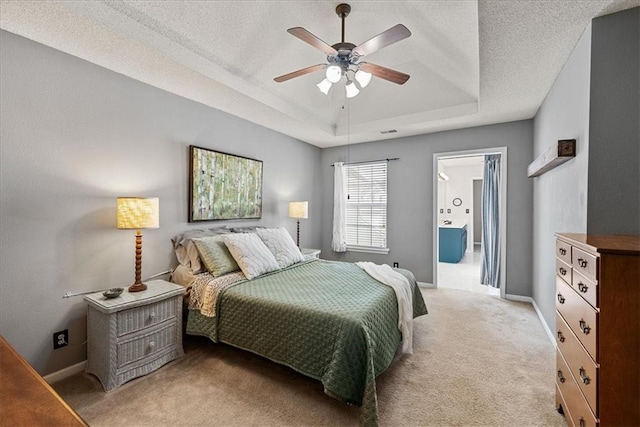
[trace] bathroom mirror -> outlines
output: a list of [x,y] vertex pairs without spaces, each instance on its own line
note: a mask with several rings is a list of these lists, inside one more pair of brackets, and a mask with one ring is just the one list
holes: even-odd
[[463,201],[459,198],[454,198],[452,204],[453,202],[453,205],[457,207],[460,206],[461,206],[462,202]]

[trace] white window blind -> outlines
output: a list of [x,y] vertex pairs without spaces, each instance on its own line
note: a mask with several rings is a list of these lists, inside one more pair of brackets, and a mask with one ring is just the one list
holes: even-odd
[[362,164],[346,165],[347,195],[346,210],[347,246],[353,249],[387,249],[387,161],[381,162]]

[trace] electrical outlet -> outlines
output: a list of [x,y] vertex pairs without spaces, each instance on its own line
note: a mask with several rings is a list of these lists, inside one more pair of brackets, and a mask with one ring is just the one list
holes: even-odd
[[67,346],[69,344],[69,340],[68,335],[69,337],[68,329],[65,329],[65,330],[57,332],[53,334],[53,346],[54,350],[57,349]]
[[451,209],[447,209],[447,213],[451,213]]
[[440,209],[439,213],[440,211],[440,213],[444,213],[444,209]]
[[466,209],[466,213],[469,214],[469,209]]
[[397,262],[393,262],[393,267],[395,268],[399,268],[399,263]]

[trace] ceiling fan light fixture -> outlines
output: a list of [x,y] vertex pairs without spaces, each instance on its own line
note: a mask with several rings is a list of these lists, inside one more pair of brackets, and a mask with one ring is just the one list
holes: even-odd
[[331,83],[336,83],[341,79],[342,75],[342,70],[339,66],[335,65],[330,65],[326,70],[326,79]]
[[346,82],[346,95],[348,99],[355,96],[370,83],[373,74],[377,77],[399,85],[403,84],[411,77],[407,74],[368,62],[361,62],[362,57],[372,54],[385,47],[410,37],[411,33],[403,24],[398,24],[358,45],[345,41],[345,20],[351,11],[351,6],[345,3],[340,3],[335,10],[342,22],[341,41],[332,45],[328,44],[302,27],[289,28],[287,32],[325,54],[326,62],[306,67],[274,78],[274,81],[279,83],[324,69],[326,78],[323,82],[316,85],[327,96],[332,84],[339,83],[344,75]]
[[370,82],[373,74],[360,70],[361,69],[357,70],[355,74],[355,78],[358,82],[360,84],[361,88],[365,88]]
[[332,84],[329,80],[325,78],[320,83],[316,84],[320,91],[326,95],[328,95],[328,93],[332,86]]
[[346,85],[345,87],[346,93],[346,97],[348,98],[352,98],[359,94],[359,90],[356,85],[353,81],[349,80]]

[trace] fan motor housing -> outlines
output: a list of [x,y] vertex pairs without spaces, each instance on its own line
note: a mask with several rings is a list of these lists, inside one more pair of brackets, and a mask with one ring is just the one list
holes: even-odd
[[339,66],[346,71],[350,64],[355,64],[357,61],[357,57],[352,56],[352,50],[357,46],[352,43],[344,42],[340,42],[331,46],[337,51],[337,54],[327,56],[327,59],[330,64]]

